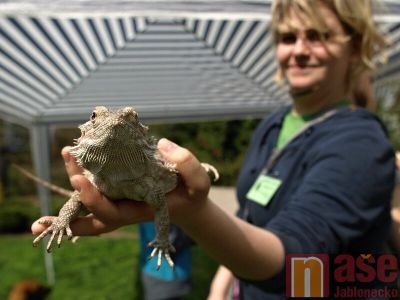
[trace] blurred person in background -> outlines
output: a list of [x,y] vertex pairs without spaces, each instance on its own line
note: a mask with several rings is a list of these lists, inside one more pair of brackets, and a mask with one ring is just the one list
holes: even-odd
[[175,265],[173,270],[165,261],[158,270],[156,259],[149,259],[151,253],[153,249],[147,246],[154,238],[156,234],[154,222],[148,222],[139,224],[140,240],[140,258],[141,280],[145,300],[177,300],[190,293],[191,289],[192,260],[191,249],[193,242],[180,228],[172,224],[170,225],[169,239],[174,247],[176,252],[171,255]]

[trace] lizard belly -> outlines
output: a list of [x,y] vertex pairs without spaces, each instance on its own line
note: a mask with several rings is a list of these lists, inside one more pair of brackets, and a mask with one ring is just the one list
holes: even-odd
[[152,166],[147,173],[137,177],[136,171],[133,175],[129,171],[116,174],[112,174],[112,172],[99,172],[98,174],[94,174],[87,170],[86,170],[84,174],[99,191],[110,199],[129,199],[146,202],[152,204],[156,197],[160,194],[165,194],[175,188],[177,184],[177,174],[167,169]]
[[118,188],[115,183],[110,178],[97,176],[86,170],[84,173],[85,177],[104,195],[110,199],[114,200],[126,198],[126,197],[122,189]]
[[103,194],[107,197],[113,200],[122,199],[130,199],[138,201],[143,201],[151,203],[152,198],[152,192],[156,189],[155,184],[151,178],[132,179],[120,180],[116,181],[106,177],[105,178],[98,176],[93,175],[88,177],[88,178],[95,187]]

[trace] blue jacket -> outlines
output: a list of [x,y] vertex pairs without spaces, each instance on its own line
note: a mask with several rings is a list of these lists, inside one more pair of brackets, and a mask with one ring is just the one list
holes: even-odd
[[[255,132],[238,180],[237,193],[240,204],[239,215],[254,225],[265,228],[276,233],[283,242],[286,253],[382,253],[384,244],[388,238],[391,224],[390,211],[391,194],[394,186],[395,176],[394,152],[387,138],[384,127],[377,117],[363,109],[352,109],[348,107],[342,107],[330,118],[309,128],[287,146],[268,174],[283,181],[268,205],[263,206],[247,199],[246,195],[266,164],[276,145],[284,116],[290,108],[272,114],[262,121]],[[275,277],[264,281],[252,282],[241,280],[241,299],[284,299],[285,276],[283,271]]]
[[170,224],[169,239],[173,245],[176,251],[175,253],[170,253],[175,265],[174,269],[171,268],[164,257],[162,259],[162,263],[160,269],[157,269],[157,255],[151,259],[149,259],[154,247],[149,247],[146,245],[156,237],[156,231],[154,222],[148,222],[139,224],[140,240],[140,261],[141,271],[148,276],[159,279],[161,281],[170,282],[178,280],[183,280],[190,279],[192,270],[192,264],[191,247],[194,243],[182,230],[175,225]]

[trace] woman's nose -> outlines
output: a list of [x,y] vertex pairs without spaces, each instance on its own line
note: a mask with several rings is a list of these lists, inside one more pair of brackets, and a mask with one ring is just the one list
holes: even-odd
[[307,55],[310,53],[310,49],[308,44],[306,40],[302,37],[303,38],[298,37],[296,40],[295,44],[293,46],[293,53],[296,55],[301,55],[299,56]]

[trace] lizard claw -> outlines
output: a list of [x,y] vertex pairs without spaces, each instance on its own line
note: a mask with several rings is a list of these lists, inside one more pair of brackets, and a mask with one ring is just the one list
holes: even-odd
[[156,254],[157,252],[157,270],[159,270],[161,266],[162,262],[162,256],[164,256],[167,261],[169,265],[173,270],[174,266],[174,263],[170,255],[170,253],[174,253],[175,252],[175,248],[169,242],[165,243],[163,243],[163,245],[156,240],[153,240],[147,244],[148,247],[153,246],[154,246],[154,248],[149,257],[149,259],[152,259]]
[[37,237],[35,238],[33,242],[33,246],[37,246],[40,241],[46,236],[51,234],[51,235],[46,247],[46,250],[49,254],[51,251],[52,245],[57,235],[57,243],[58,247],[60,247],[62,242],[62,239],[65,233],[71,240],[72,238],[72,232],[69,226],[69,224],[66,224],[59,219],[61,218],[57,218],[53,221],[47,220],[40,221],[41,224],[51,225]]
[[213,180],[214,182],[218,180],[219,178],[219,173],[215,167],[207,163],[201,163],[201,165],[206,171],[208,173],[213,175]]

